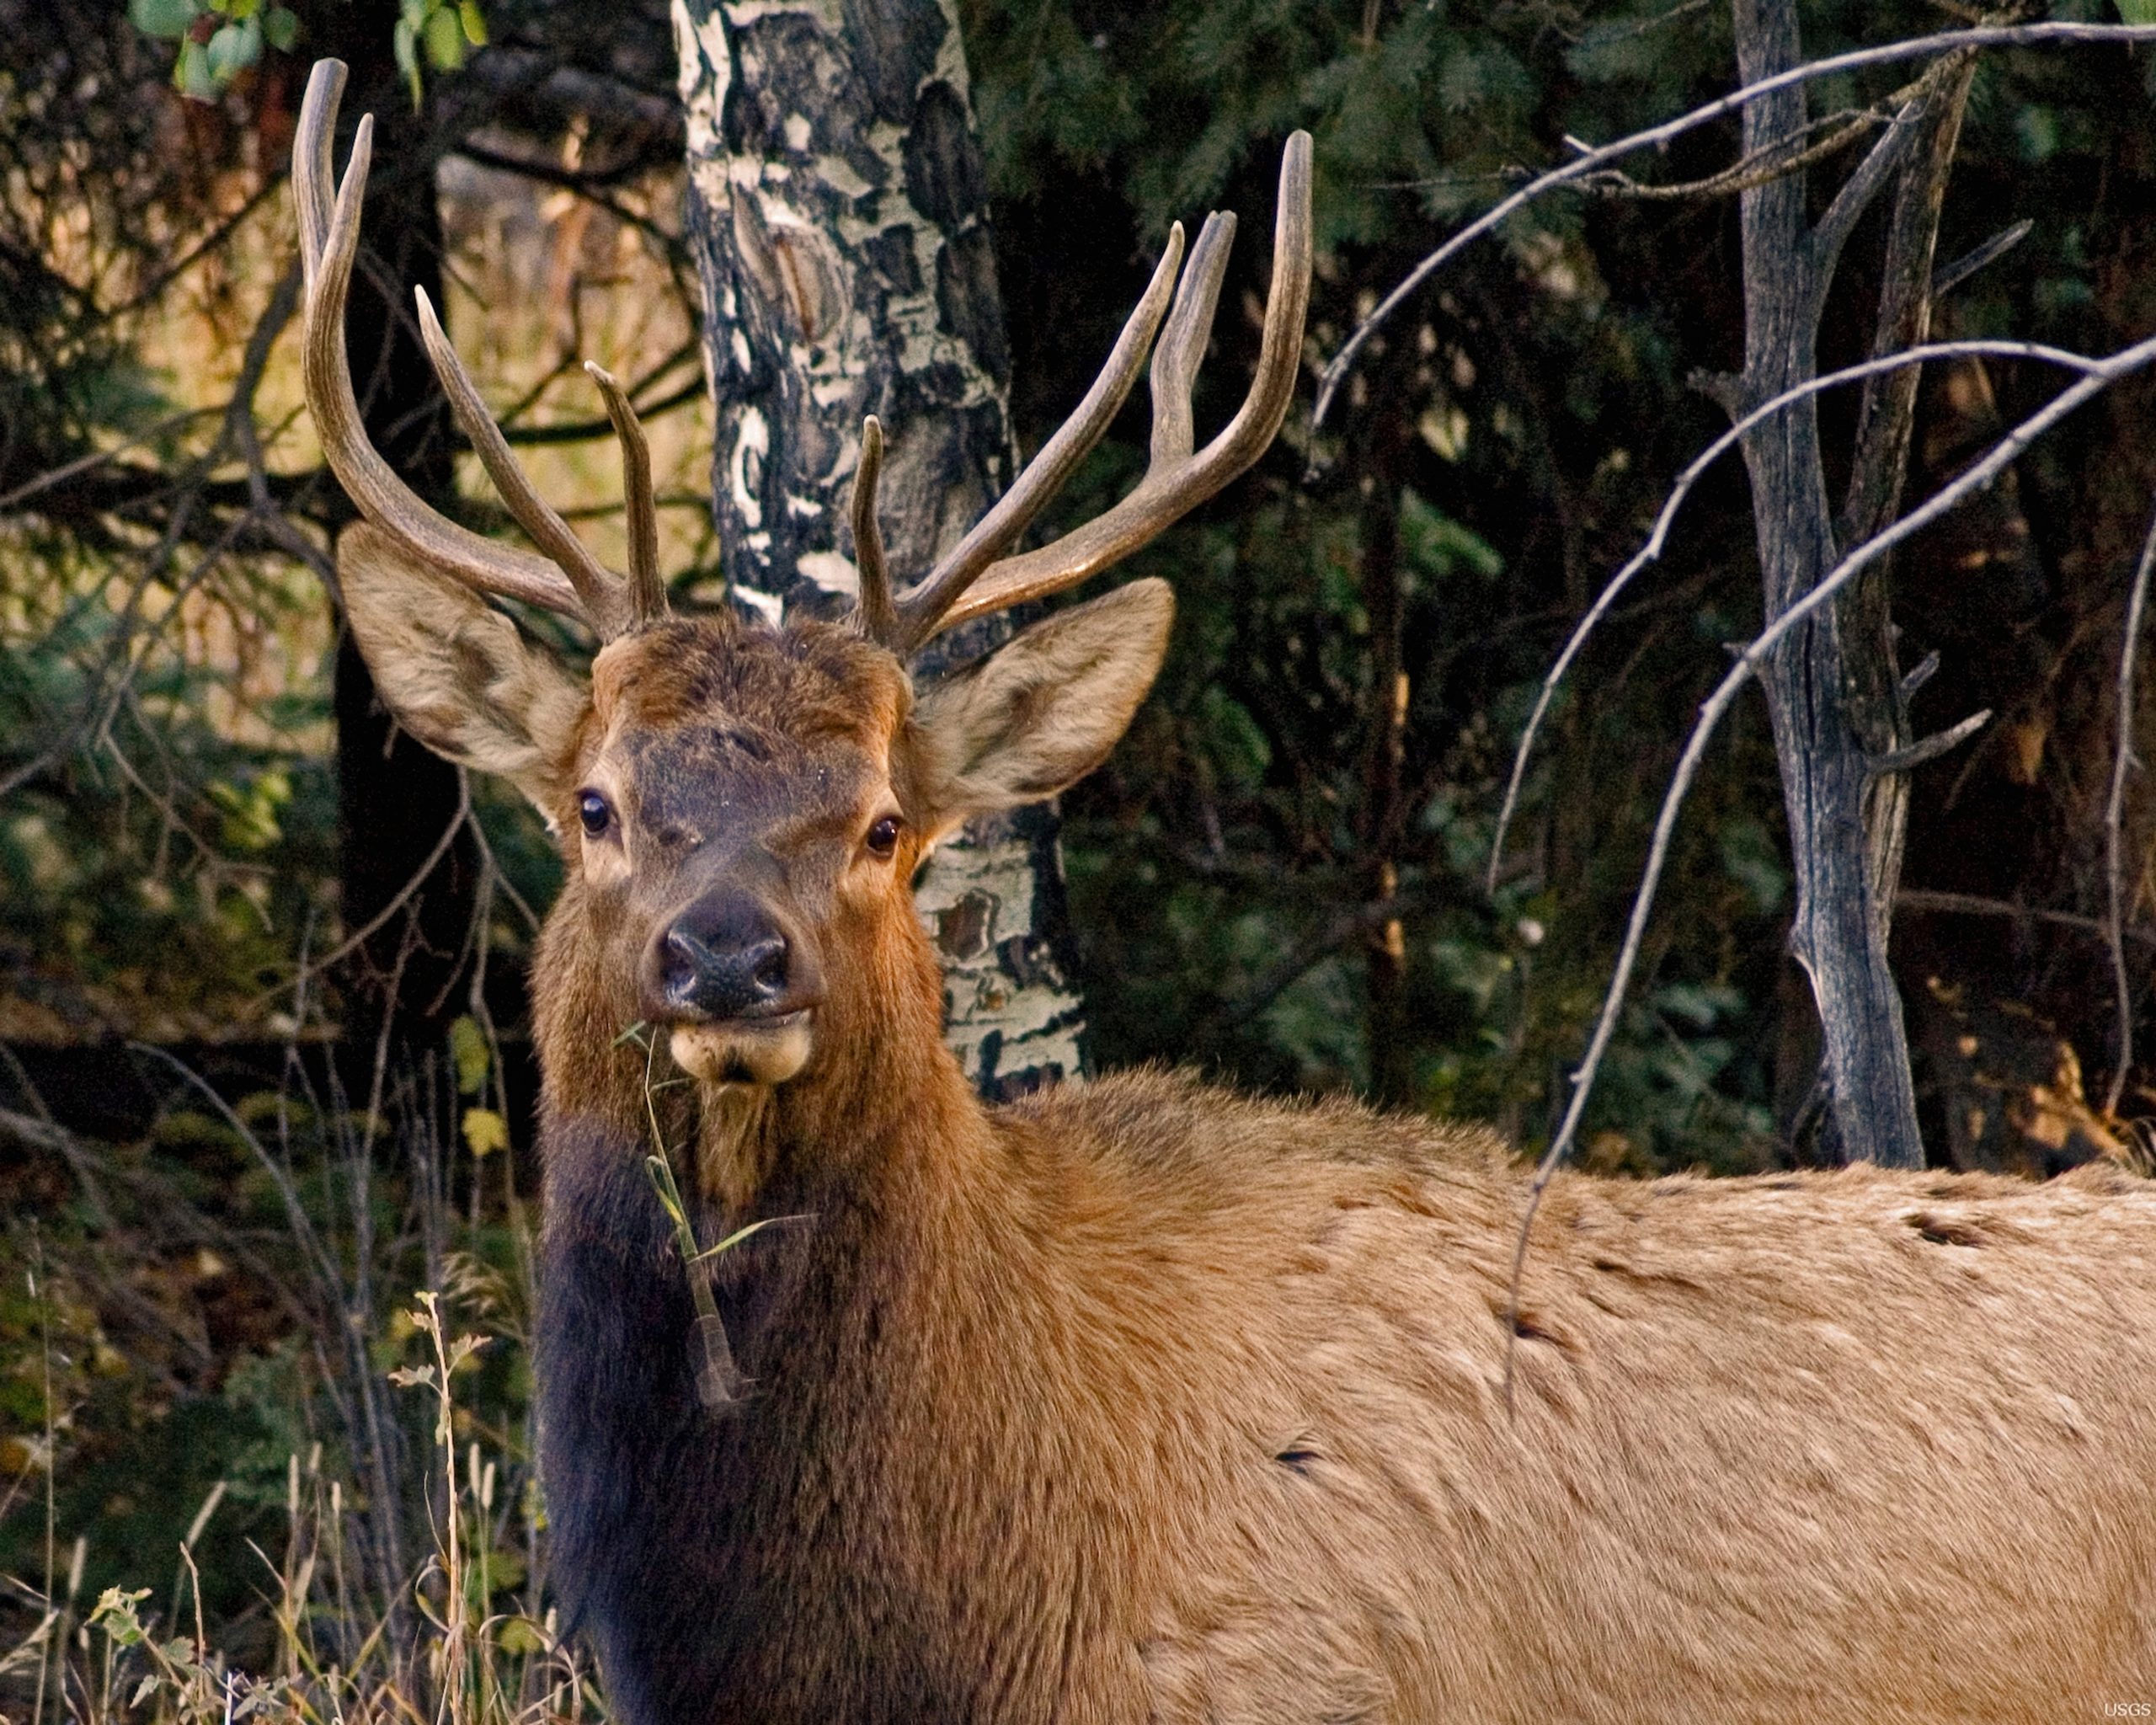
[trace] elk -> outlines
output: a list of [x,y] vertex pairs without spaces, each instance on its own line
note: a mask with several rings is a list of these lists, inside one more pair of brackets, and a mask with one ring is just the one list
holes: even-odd
[[[427,510],[366,444],[341,341],[371,133],[362,119],[339,186],[330,148],[342,68],[325,61],[310,83],[294,158],[306,278],[304,383],[328,461],[362,514],[338,550],[345,610],[387,702],[433,749],[516,784],[558,831],[568,873],[532,975],[542,1076],[542,1461],[559,1590],[629,1725],[732,1721],[2065,1721],[2156,1698],[2156,1194],[2116,1168],[2050,1183],[1860,1169],[1732,1180],[1558,1178],[1538,1214],[1517,1306],[1509,1284],[1526,1178],[1493,1134],[1330,1102],[1251,1100],[1161,1071],[1066,1084],[999,1108],[978,1101],[940,1040],[940,976],[909,889],[931,845],[967,816],[1053,795],[1107,756],[1155,677],[1171,618],[1167,586],[1142,580],[1037,622],[970,669],[916,689],[907,657],[953,622],[1066,588],[1111,564],[1251,464],[1279,427],[1296,378],[1310,260],[1309,139],[1287,146],[1257,377],[1227,429],[1197,449],[1190,402],[1232,230],[1209,216],[1180,281],[1180,228],[1090,394],[979,526],[902,593],[883,564],[874,506],[880,433],[869,424],[855,494],[859,606],[842,623],[668,615],[641,435],[622,392],[595,371],[623,447],[632,553],[626,578],[600,567],[522,476],[423,299],[424,334],[457,419],[540,555],[486,541]],[[1107,513],[1039,550],[1011,544],[1114,414],[1151,349],[1151,467]],[[700,1238],[791,1217],[692,1267],[645,1172],[655,1128],[683,1156]],[[580,617],[600,644],[586,676],[531,644],[484,595],[506,595]]]

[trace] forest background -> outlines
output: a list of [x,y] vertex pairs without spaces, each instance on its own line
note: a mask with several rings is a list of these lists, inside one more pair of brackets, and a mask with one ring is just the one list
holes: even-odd
[[[286,156],[306,64],[335,51],[383,120],[382,178],[412,212],[372,266],[390,286],[431,270],[457,341],[544,491],[618,564],[618,471],[579,363],[596,358],[632,383],[653,437],[677,605],[725,604],[670,17],[661,4],[0,2],[0,1711],[13,1717],[221,1717],[238,1696],[274,1717],[571,1717],[604,1701],[550,1618],[527,1423],[531,1087],[520,974],[560,870],[536,820],[502,788],[430,766],[371,713],[322,579],[343,504],[300,410]],[[1762,622],[1751,494],[1733,454],[1705,474],[1657,563],[1620,600],[1559,692],[1492,881],[1491,840],[1523,727],[1556,651],[1727,415],[1701,382],[1737,368],[1744,331],[1733,116],[1532,205],[1451,263],[1375,336],[1318,430],[1308,386],[1260,467],[1133,560],[1174,582],[1180,612],[1166,673],[1123,747],[1061,806],[1068,905],[1050,959],[1075,982],[1096,1064],[1189,1063],[1225,1080],[1490,1119],[1531,1153],[1550,1142],[1610,975],[1662,796],[1697,709]],[[1034,449],[1084,391],[1174,221],[1234,209],[1244,220],[1198,413],[1217,424],[1255,359],[1278,146],[1296,126],[1315,135],[1319,257],[1306,378],[1443,237],[1572,151],[1677,115],[1736,86],[1730,17],[1717,4],[1364,0],[960,0],[1019,447]],[[2125,378],[1895,558],[1892,611],[1922,731],[1990,719],[1915,772],[1892,951],[1931,1161],[2040,1173],[2096,1155],[2143,1162],[2156,1073],[2121,1032],[2148,1003],[2151,798],[2135,772],[2108,820],[2122,719],[2149,734],[2148,678],[2119,687],[2127,600],[2156,491],[2151,382]],[[1817,1159],[1817,1014],[1785,947],[1793,905],[1786,822],[1764,708],[1748,696],[1705,756],[1577,1150],[1599,1172],[1753,1172]],[[1940,222],[1933,339],[2005,338],[2108,355],[2156,330],[2156,52],[2119,43],[1999,49],[1977,60]],[[1995,354],[1932,365],[1919,392],[1905,505],[1930,495],[2061,387],[2056,368]],[[1916,72],[1889,65],[1817,82],[1818,204]],[[1885,244],[1876,214],[1856,227],[1820,328],[1822,369],[1870,351]],[[1800,8],[1812,57],[1978,21],[1941,1]],[[417,371],[408,377],[409,462],[477,523],[499,515]],[[1143,410],[1132,409],[1054,509],[1064,523],[1097,512],[1143,466]],[[1839,489],[1856,435],[1852,392],[1822,401],[1828,480]],[[2124,857],[2125,1025],[2107,925],[2111,834]],[[2043,17],[2118,22],[2110,7],[2059,5]]]

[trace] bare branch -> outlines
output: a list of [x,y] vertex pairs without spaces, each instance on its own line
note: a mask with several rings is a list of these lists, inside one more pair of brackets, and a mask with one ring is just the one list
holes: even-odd
[[1993,714],[1989,708],[1976,712],[1944,730],[1928,736],[1872,760],[1868,768],[1874,777],[1891,774],[1905,774],[1953,750],[1989,722]]
[[[1868,109],[1846,110],[1808,120],[1800,132],[1743,157],[1724,169],[1697,180],[1671,184],[1641,182],[1618,169],[1601,170],[1582,183],[1582,187],[1611,197],[1644,201],[1705,200],[1738,195],[1749,189],[1801,172],[1837,154],[1875,127],[1890,122],[1914,86]],[[1790,154],[1790,147],[1803,133],[1833,128],[1828,136]]]
[[1887,553],[1989,483],[2037,439],[2111,384],[2156,361],[2156,337],[2149,337],[2101,360],[2089,362],[2084,376],[1994,445],[1979,461],[1920,506],[1845,558],[1753,640],[1702,707],[1664,798],[1620,957],[1584,1059],[1573,1077],[1573,1093],[1552,1144],[1538,1167],[1520,1241],[1524,1252],[1527,1228],[1547,1183],[1572,1148],[1600,1064],[1610,1041],[1641,945],[1672,840],[1675,821],[1714,732],[1744,686],[1789,633]]
[[2138,638],[2153,571],[2156,569],[2156,520],[2153,520],[2138,561],[2126,612],[2118,675],[2118,731],[2105,817],[2107,905],[2105,931],[2112,963],[2118,1017],[2116,1065],[2107,1092],[2105,1113],[2116,1115],[2132,1060],[2132,988],[2124,954],[2122,934],[2126,910],[2123,860],[2124,802],[2128,773],[2135,765],[2134,729],[2135,671]]
[[1592,634],[1636,574],[1661,557],[1677,514],[1707,469],[1761,420],[1811,395],[1889,371],[1940,359],[1981,356],[2026,359],[2089,374],[2105,363],[2077,353],[2039,344],[2005,340],[1973,339],[1923,345],[1812,378],[1758,405],[1707,446],[1680,474],[1641,549],[1612,577],[1593,606],[1579,622],[1545,677],[1518,745],[1510,777],[1496,825],[1486,876],[1487,889],[1495,892],[1506,835],[1515,815],[1529,756],[1558,686]]
[[[1897,894],[1895,908],[1898,911],[1973,916],[2035,922],[2066,928],[2100,938],[2109,938],[2107,920],[2059,911],[2033,907],[1978,895],[1905,888]],[[2129,927],[2121,930],[2121,937],[2156,947],[2156,930]]]
[[2033,229],[2033,220],[2025,219],[2015,223],[1935,273],[1930,288],[1930,297],[1936,301],[2021,243]]
[[1920,134],[1935,91],[1927,91],[1913,98],[1901,108],[1886,133],[1872,147],[1835,194],[1832,202],[1812,228],[1810,248],[1815,270],[1822,281],[1831,277],[1843,245],[1876,195],[1902,168]]
[[1657,147],[1777,91],[1859,69],[1975,48],[2064,43],[2129,43],[2156,40],[2156,26],[2051,21],[2025,24],[1978,27],[1898,41],[1810,61],[1740,88],[1673,120],[1588,151],[1508,195],[1427,255],[1356,328],[1322,372],[1311,425],[1321,427],[1338,389],[1367,342],[1432,275],[1476,240],[1549,192],[1585,179],[1598,169],[1644,149]]

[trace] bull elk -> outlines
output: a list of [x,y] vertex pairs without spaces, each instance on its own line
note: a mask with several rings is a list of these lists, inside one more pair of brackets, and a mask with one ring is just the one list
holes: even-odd
[[[1168,587],[1145,579],[1050,617],[969,670],[916,690],[907,657],[953,622],[1069,587],[1126,554],[1251,464],[1280,426],[1297,373],[1310,262],[1309,138],[1288,144],[1257,380],[1228,428],[1196,449],[1190,403],[1233,227],[1209,216],[1178,287],[1179,228],[1091,392],[1001,500],[926,576],[894,594],[875,524],[878,430],[867,428],[856,492],[859,606],[845,623],[668,615],[642,437],[622,393],[595,371],[625,452],[632,569],[622,578],[597,563],[523,476],[422,298],[424,334],[461,425],[541,556],[484,540],[429,510],[366,443],[341,340],[371,133],[362,119],[340,187],[330,157],[343,68],[324,61],[310,83],[294,160],[306,277],[304,382],[328,461],[363,515],[338,550],[349,623],[401,723],[449,759],[510,779],[558,831],[568,873],[534,968],[546,1187],[540,1351],[542,1461],[558,1585],[630,1725],[733,1721],[1700,1722],[2069,1721],[2156,1698],[2156,1194],[2116,1169],[2045,1184],[1865,1169],[1737,1180],[1560,1178],[1539,1213],[1517,1311],[1508,1286],[1524,1178],[1492,1134],[1330,1103],[1254,1101],[1151,1071],[984,1106],[940,1042],[941,979],[909,889],[931,845],[968,816],[1054,795],[1107,756],[1155,677],[1172,613]],[[1107,514],[1039,550],[1010,548],[1123,401],[1150,348],[1154,431],[1146,477]],[[791,1218],[691,1267],[645,1172],[654,1126],[683,1151],[702,1237]],[[526,642],[488,593],[579,617],[600,642],[587,678]]]

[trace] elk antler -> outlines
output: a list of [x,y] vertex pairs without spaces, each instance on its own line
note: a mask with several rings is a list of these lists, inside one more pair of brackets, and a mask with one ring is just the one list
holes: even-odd
[[[874,488],[882,446],[879,431],[872,460],[866,435],[852,510],[863,585],[856,621],[863,631],[905,657],[946,628],[1075,585],[1132,553],[1251,466],[1270,444],[1286,414],[1298,371],[1311,268],[1310,136],[1299,131],[1289,139],[1281,168],[1273,274],[1255,381],[1241,409],[1223,432],[1196,454],[1191,393],[1209,333],[1236,222],[1231,213],[1209,215],[1179,287],[1176,286],[1183,232],[1177,223],[1152,280],[1088,394],[994,508],[915,587],[893,602],[874,527]],[[1153,427],[1148,472],[1135,489],[1106,512],[1049,545],[1017,556],[1001,556],[1103,434],[1131,388],[1173,287],[1174,307],[1151,363]]]
[[427,505],[400,479],[368,441],[353,387],[343,328],[371,147],[372,115],[360,120],[344,181],[334,182],[331,140],[347,68],[328,58],[312,67],[294,144],[293,172],[306,286],[302,370],[306,396],[328,462],[362,515],[413,555],[472,587],[582,617],[604,641],[664,614],[664,594],[656,568],[656,531],[647,451],[632,410],[612,379],[594,370],[623,451],[633,579],[627,582],[600,563],[534,489],[454,352],[423,289],[415,291],[422,337],[454,414],[514,518],[547,555],[540,557],[473,533]]

